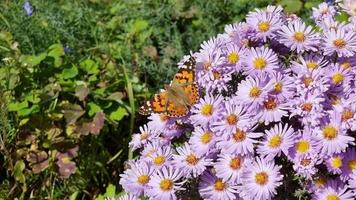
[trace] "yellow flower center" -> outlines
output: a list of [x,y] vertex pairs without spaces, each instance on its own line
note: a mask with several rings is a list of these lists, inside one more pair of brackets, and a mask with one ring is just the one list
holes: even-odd
[[341,117],[343,122],[348,120],[352,118],[353,118],[354,114],[354,112],[350,109],[344,109],[342,113],[342,116]]
[[310,112],[312,110],[313,106],[311,103],[306,102],[307,103],[303,103],[301,106],[302,110],[305,111]]
[[235,125],[238,121],[239,120],[238,116],[235,115],[235,114],[231,114],[226,117],[226,121],[227,121],[229,125]]
[[348,162],[348,166],[349,170],[356,170],[356,159],[352,159]]
[[333,83],[337,85],[337,84],[341,84],[342,83],[344,79],[344,75],[340,73],[337,73],[333,75],[332,78]]
[[318,63],[314,62],[307,62],[306,64],[307,68],[312,69],[316,69],[318,67]]
[[333,43],[335,47],[340,49],[346,46],[346,41],[342,39],[337,39],[333,41]]
[[215,190],[219,191],[223,191],[225,188],[225,184],[221,179],[217,179],[214,184],[214,186]]
[[265,108],[268,110],[272,110],[276,108],[277,107],[277,103],[275,99],[271,98],[269,99],[263,103]]
[[332,140],[336,138],[338,134],[338,132],[336,128],[330,125],[326,125],[328,126],[324,127],[323,131],[323,135],[325,139],[330,140]]
[[270,28],[270,26],[269,22],[263,21],[261,22],[259,22],[258,25],[258,29],[263,32],[267,32]]
[[255,98],[259,97],[262,91],[261,90],[259,87],[252,87],[250,90],[249,95],[250,97]]
[[240,169],[241,167],[241,159],[240,157],[236,157],[232,159],[231,159],[230,163],[230,167],[234,170]]
[[209,116],[212,115],[214,108],[213,110],[213,105],[209,104],[204,104],[201,109],[201,114],[205,116]]
[[311,77],[304,77],[303,82],[306,87],[307,87],[313,82],[313,78]]
[[304,42],[305,40],[305,36],[303,32],[295,32],[293,36],[294,39],[298,42]]
[[164,191],[168,191],[172,190],[173,186],[173,181],[169,179],[163,179],[160,183],[160,188]]
[[165,162],[166,158],[163,156],[158,156],[154,158],[153,163],[158,166],[163,164]]
[[231,52],[228,56],[228,62],[231,64],[236,64],[239,60],[240,59],[239,55],[235,52]]
[[310,145],[309,141],[305,140],[301,139],[303,140],[300,140],[300,141],[296,143],[296,151],[299,153],[304,153],[308,152],[309,148],[310,148]]
[[213,133],[211,132],[205,132],[205,133],[201,135],[200,140],[203,144],[206,144],[210,142],[213,136]]
[[344,62],[339,65],[344,69],[347,69],[351,67],[351,63],[349,62]]
[[342,158],[339,156],[335,157],[332,157],[331,159],[331,163],[330,163],[333,168],[340,168],[342,165]]
[[198,163],[199,159],[193,154],[189,154],[186,158],[186,162],[190,165],[196,165]]
[[139,184],[140,183],[142,185],[144,185],[148,183],[150,179],[151,178],[147,175],[140,175],[142,176],[138,176],[137,180]]
[[269,146],[272,148],[276,148],[280,146],[282,142],[282,140],[283,140],[281,136],[277,135],[274,135],[274,137],[273,135],[269,141]]
[[265,68],[267,64],[266,60],[263,58],[256,58],[254,61],[254,65],[255,69],[259,69],[260,70]]
[[326,200],[340,200],[340,198],[335,194],[329,194],[326,198]]
[[255,178],[255,182],[260,185],[264,185],[267,184],[268,180],[268,178],[269,178],[267,173],[265,172],[258,172],[260,173],[256,173]]
[[245,140],[246,136],[246,133],[243,131],[239,129],[238,128],[234,134],[233,133],[233,138],[236,142],[240,142],[244,140]]
[[280,93],[282,91],[283,83],[281,82],[276,82],[274,86],[274,92],[276,93]]

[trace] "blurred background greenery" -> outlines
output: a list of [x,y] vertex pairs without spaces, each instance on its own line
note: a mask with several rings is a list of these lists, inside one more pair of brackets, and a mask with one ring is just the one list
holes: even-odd
[[25,12],[24,5],[26,1],[1,0],[0,6],[0,199],[12,199],[16,197],[22,199],[100,199],[120,193],[119,174],[123,171],[126,159],[134,157],[127,149],[131,134],[137,131],[139,125],[144,123],[145,119],[137,114],[139,104],[150,97],[153,92],[169,81],[176,69],[176,63],[191,50],[196,52],[202,42],[223,31],[225,25],[244,19],[248,11],[271,4],[281,4],[288,13],[295,13],[307,20],[313,6],[318,5],[322,0],[223,0],[219,1],[211,0],[58,0],[35,0],[27,1],[32,5],[33,13]]

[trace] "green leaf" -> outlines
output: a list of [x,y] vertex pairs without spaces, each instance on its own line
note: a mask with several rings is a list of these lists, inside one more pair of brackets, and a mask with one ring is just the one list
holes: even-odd
[[80,64],[80,68],[87,72],[89,74],[97,74],[99,72],[98,65],[97,63],[90,59],[87,59],[83,61]]
[[296,13],[297,12],[301,9],[303,5],[301,1],[299,0],[281,0],[280,3],[284,8],[286,12],[292,13]]
[[25,183],[25,177],[23,173],[23,171],[25,168],[25,164],[22,160],[18,160],[15,164],[13,174],[15,178],[15,179],[21,183]]
[[98,112],[102,111],[102,109],[96,104],[92,102],[90,102],[89,104],[88,102],[89,109],[88,114],[90,117],[93,116]]
[[109,117],[111,120],[120,121],[124,116],[128,115],[128,114],[125,108],[121,107],[119,107],[116,111],[112,112]]
[[78,75],[78,70],[76,65],[72,65],[72,67],[70,68],[63,69],[61,76],[64,79],[68,79],[73,78]]
[[69,198],[69,200],[76,200],[79,192],[77,191],[73,193]]
[[25,100],[27,100],[29,102],[36,104],[40,102],[41,100],[38,96],[38,94],[33,94],[35,93],[31,92],[29,93],[25,96]]
[[22,117],[25,117],[32,114],[36,113],[40,111],[40,107],[38,105],[34,105],[30,108],[25,108],[17,111],[17,114]]
[[131,32],[132,32],[136,33],[141,31],[147,28],[149,24],[148,23],[146,20],[140,19],[138,19],[134,21],[132,27]]
[[105,196],[108,197],[114,197],[116,192],[116,186],[115,186],[111,184],[109,184],[106,189],[106,191]]
[[47,55],[46,53],[42,53],[36,56],[34,55],[25,55],[20,57],[20,61],[23,65],[27,65],[32,67],[35,66],[39,65],[46,57]]
[[27,108],[28,106],[28,102],[26,101],[22,101],[24,102],[13,102],[9,103],[8,107],[8,111],[16,111]]
[[62,45],[60,44],[55,44],[49,47],[49,49],[48,56],[54,58],[54,63],[55,67],[59,67],[62,63],[62,58],[60,57],[64,55],[64,49]]

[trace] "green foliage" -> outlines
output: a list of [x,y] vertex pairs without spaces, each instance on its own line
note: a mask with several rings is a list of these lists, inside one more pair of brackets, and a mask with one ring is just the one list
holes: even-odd
[[280,3],[291,13],[295,12],[306,19],[311,7],[317,5],[321,0],[302,1],[280,0],[266,1],[235,0],[215,1],[185,0],[150,1],[130,0],[61,0],[57,1],[39,0],[31,0],[34,10],[33,16],[27,16],[22,7],[24,0],[15,1],[5,0],[0,3],[0,199],[30,199],[98,199],[113,195],[119,196],[122,189],[118,187],[119,175],[123,170],[126,159],[134,157],[127,147],[131,136],[143,119],[136,115],[136,107],[153,92],[169,81],[176,70],[176,63],[191,50],[196,52],[202,42],[223,31],[225,25],[244,19],[248,11],[271,4]]

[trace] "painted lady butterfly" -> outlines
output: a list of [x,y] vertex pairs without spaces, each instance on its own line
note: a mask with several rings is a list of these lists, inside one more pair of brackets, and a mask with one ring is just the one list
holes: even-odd
[[194,57],[190,56],[188,60],[183,63],[183,65],[175,75],[173,80],[170,85],[165,85],[165,89],[160,91],[158,94],[155,94],[152,100],[148,101],[140,108],[139,113],[143,115],[147,115],[153,113],[158,113],[167,115],[171,117],[180,117],[185,116],[189,111],[189,107],[198,102],[199,96],[199,90],[198,86],[195,82],[195,70],[196,62]]

